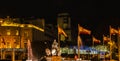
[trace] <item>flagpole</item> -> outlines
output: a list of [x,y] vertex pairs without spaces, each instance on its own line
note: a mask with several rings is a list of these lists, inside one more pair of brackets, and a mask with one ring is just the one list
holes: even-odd
[[[60,51],[60,39],[59,41],[60,37],[59,32],[58,33],[58,48]],[[57,29],[59,26],[60,25],[57,25]],[[58,29],[58,31],[59,31],[59,30]],[[58,52],[57,51],[57,53],[58,53]]]
[[58,39],[59,51],[60,49],[60,37],[59,39],[60,35],[58,33]]
[[[103,36],[103,45],[105,49],[104,38],[104,34]],[[104,61],[105,59],[105,52],[104,54]]]
[[[110,60],[112,60],[112,46],[110,44]],[[110,43],[111,41],[111,26],[109,26],[110,28]]]
[[92,43],[94,49],[94,40],[93,39],[94,37],[92,35]]
[[[92,37],[92,44],[94,50],[94,44],[93,35]],[[94,56],[94,55],[93,54],[93,56]]]
[[119,34],[120,28],[118,26],[118,55],[119,61],[120,61],[120,48],[119,43],[120,45],[120,32]]
[[81,45],[80,44],[81,40],[80,38],[81,38],[80,35],[80,34],[84,33],[85,34],[91,34],[91,31],[88,30],[82,27],[78,24],[78,36],[79,38],[80,40],[78,40],[77,39],[78,49],[78,58],[80,58],[80,47]]
[[[78,40],[77,39],[78,49],[78,58],[80,58],[80,44]],[[79,34],[80,34],[79,29],[79,23],[78,25],[78,37],[77,38],[81,36]]]
[[104,34],[103,36],[103,47],[104,45]]

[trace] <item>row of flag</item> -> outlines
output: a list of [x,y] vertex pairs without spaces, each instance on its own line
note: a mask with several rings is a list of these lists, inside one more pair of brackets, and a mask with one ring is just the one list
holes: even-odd
[[[89,34],[90,36],[91,32],[91,31],[84,28],[79,25],[78,26],[78,34]],[[63,34],[66,38],[67,36],[67,35],[63,29],[59,26],[58,27],[58,34]]]
[[[81,42],[80,39],[81,39],[79,35],[82,34],[86,34],[90,35],[91,33],[91,31],[83,27],[78,24],[78,41]],[[110,25],[110,33],[111,35],[116,34],[120,34],[120,29],[116,30],[118,29],[112,28]],[[58,27],[58,34],[63,34],[66,38],[67,36],[67,35],[63,29],[59,26]],[[94,37],[96,36],[92,36],[92,41],[95,43],[100,43],[102,42],[98,39]],[[110,38],[106,36],[103,36],[103,42],[110,42]]]
[[[78,26],[78,39],[81,44],[81,39],[79,35],[82,34],[86,34],[90,35],[91,33],[91,31],[79,25]],[[67,36],[67,35],[63,29],[59,26],[58,27],[58,34],[63,34],[66,38]],[[101,41],[97,39],[93,36],[93,41],[97,43],[99,43]]]

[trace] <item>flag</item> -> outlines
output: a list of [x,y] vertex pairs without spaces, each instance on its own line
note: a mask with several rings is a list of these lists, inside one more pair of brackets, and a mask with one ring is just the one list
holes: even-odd
[[102,42],[94,37],[93,38],[93,42],[98,43]]
[[109,41],[108,43],[112,48],[113,50],[113,48],[117,48],[117,47],[114,41]]
[[103,36],[103,41],[105,42],[109,42],[110,40],[110,38],[105,36]]
[[78,34],[77,42],[78,40],[78,45],[81,46],[82,46],[82,41],[79,35]]
[[67,35],[62,28],[58,26],[58,34],[63,34],[66,38],[67,36]]
[[113,42],[111,41],[109,41],[108,44],[112,46],[113,46]]
[[118,32],[119,31],[111,27],[110,28],[110,33],[113,34],[117,34]]
[[120,36],[120,28],[118,28],[118,33]]
[[91,31],[82,27],[78,24],[78,34],[89,34],[90,36],[91,32]]
[[32,60],[33,59],[33,55],[31,45],[30,39],[29,41],[28,39],[27,43],[28,55],[28,60]]

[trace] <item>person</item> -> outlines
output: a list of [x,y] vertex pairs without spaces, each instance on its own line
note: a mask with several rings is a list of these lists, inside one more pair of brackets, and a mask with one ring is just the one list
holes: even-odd
[[49,48],[46,48],[45,51],[47,56],[51,56],[51,52]]
[[75,55],[76,53],[76,47],[74,45],[73,49]]
[[74,59],[77,60],[78,58],[77,54],[76,56],[75,54]]

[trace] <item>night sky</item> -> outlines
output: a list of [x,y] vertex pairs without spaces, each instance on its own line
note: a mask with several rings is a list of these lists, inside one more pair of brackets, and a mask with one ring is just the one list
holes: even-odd
[[21,17],[25,18],[33,16],[31,17],[43,17],[45,18],[47,22],[53,23],[56,22],[57,13],[63,12],[67,12],[70,13],[72,20],[73,26],[77,26],[74,24],[78,24],[78,23],[82,26],[92,31],[92,35],[96,36],[98,38],[102,38],[103,33],[104,34],[107,35],[109,34],[108,29],[109,29],[109,25],[113,25],[111,26],[117,28],[119,26],[120,22],[120,15],[119,17],[120,11],[119,6],[120,6],[119,2],[115,1],[102,1],[86,0],[72,0],[74,1],[68,0],[57,0],[43,1],[45,0],[41,1],[42,0],[38,1],[12,1],[4,2],[6,1],[1,1],[0,8],[0,17],[5,17],[9,15],[9,16],[14,17]]

